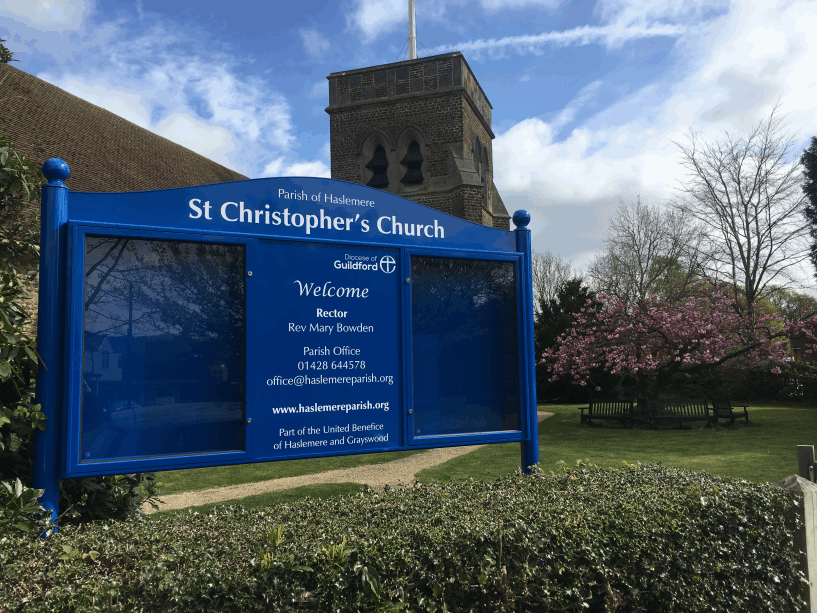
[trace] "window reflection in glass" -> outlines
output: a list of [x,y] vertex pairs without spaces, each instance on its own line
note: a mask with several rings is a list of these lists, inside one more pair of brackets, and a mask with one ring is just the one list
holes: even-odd
[[514,264],[509,262],[418,256],[411,256],[411,305],[414,436],[425,436],[520,430],[520,416],[516,291]]
[[236,245],[87,236],[85,246],[83,363],[80,461],[232,451],[244,450],[244,331],[245,325],[244,246]]

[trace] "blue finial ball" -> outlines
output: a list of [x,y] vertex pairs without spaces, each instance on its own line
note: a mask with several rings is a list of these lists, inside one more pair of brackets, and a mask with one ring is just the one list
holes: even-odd
[[513,222],[517,228],[527,227],[531,219],[530,215],[527,211],[523,210],[517,210],[513,215]]
[[44,163],[42,169],[43,174],[49,183],[56,182],[61,182],[67,179],[70,174],[70,170],[68,164],[63,160],[56,158],[51,158]]

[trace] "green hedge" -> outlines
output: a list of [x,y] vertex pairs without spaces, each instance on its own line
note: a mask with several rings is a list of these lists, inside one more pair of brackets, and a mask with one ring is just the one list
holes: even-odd
[[644,611],[649,613],[711,611],[797,611],[803,578],[797,569],[791,534],[782,520],[794,507],[789,494],[770,487],[652,465],[600,471],[578,470],[561,475],[509,476],[488,484],[477,482],[414,487],[326,500],[307,499],[299,503],[250,512],[238,507],[220,507],[207,515],[183,513],[133,522],[104,522],[68,527],[45,542],[16,535],[0,538],[0,611],[389,611]]

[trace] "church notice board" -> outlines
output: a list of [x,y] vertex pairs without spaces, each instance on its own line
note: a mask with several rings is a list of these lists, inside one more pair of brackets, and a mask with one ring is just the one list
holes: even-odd
[[538,460],[533,359],[529,216],[518,211],[515,231],[493,230],[372,188],[321,178],[262,179],[151,192],[113,193],[72,193],[62,184],[68,170],[51,160],[45,167],[43,285],[57,293],[41,303],[41,331],[50,332],[39,348],[49,370],[41,369],[38,391],[54,440],[48,446],[45,432],[38,440],[39,488],[48,484],[48,463],[57,464],[60,478],[482,443],[520,441],[525,468]]

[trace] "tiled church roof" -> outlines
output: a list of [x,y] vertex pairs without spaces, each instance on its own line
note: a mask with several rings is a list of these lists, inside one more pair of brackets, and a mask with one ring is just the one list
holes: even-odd
[[66,183],[73,191],[141,191],[241,180],[246,177],[42,80],[9,65],[0,63],[0,118],[4,119],[3,130],[17,151],[39,167],[49,157],[57,157],[67,161],[72,174]]

